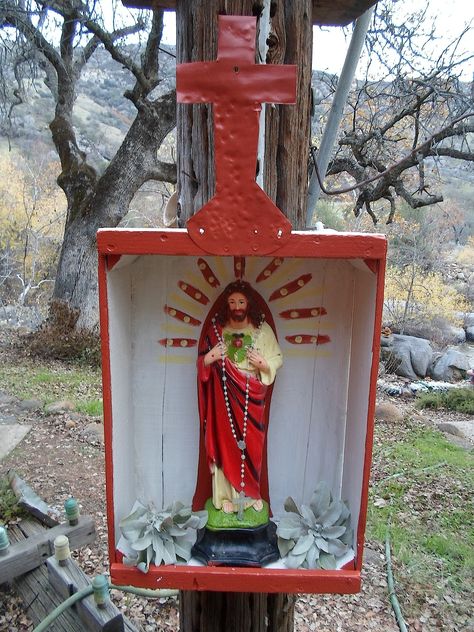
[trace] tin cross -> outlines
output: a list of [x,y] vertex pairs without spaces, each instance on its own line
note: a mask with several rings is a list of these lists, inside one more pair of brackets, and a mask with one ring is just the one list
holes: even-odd
[[244,16],[219,16],[217,61],[180,64],[177,69],[177,100],[182,103],[213,103],[215,150],[215,196],[193,216],[188,220],[187,229],[193,241],[208,252],[218,255],[235,254],[266,254],[279,248],[290,236],[291,225],[283,214],[257,184],[255,179],[260,109],[263,102],[288,104],[296,101],[296,67],[288,65],[256,65],[255,57],[256,18]]

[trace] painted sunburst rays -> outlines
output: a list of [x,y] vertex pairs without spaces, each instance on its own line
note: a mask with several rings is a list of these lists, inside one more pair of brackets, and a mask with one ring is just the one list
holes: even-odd
[[[330,342],[330,337],[326,332],[330,325],[325,318],[327,314],[325,307],[319,303],[322,296],[322,287],[317,287],[312,274],[308,272],[302,273],[301,260],[284,260],[280,258],[273,258],[262,267],[262,259],[238,257],[224,259],[220,257],[197,258],[195,269],[190,269],[178,282],[175,290],[168,295],[164,310],[167,316],[163,338],[159,340],[159,344],[171,350],[176,349],[183,350],[197,345],[201,331],[201,327],[212,305],[229,281],[244,277],[259,292],[268,303],[276,322],[280,341],[283,337],[290,346],[289,350],[291,355],[306,355],[308,351]],[[189,361],[194,361],[194,357],[189,357]]]

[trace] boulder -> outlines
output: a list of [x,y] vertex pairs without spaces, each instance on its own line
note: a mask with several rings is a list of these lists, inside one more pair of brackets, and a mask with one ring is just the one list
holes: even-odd
[[468,325],[470,326],[466,326],[465,330],[466,336],[466,341],[469,342],[474,342],[474,325]]
[[0,323],[14,328],[25,327],[28,332],[34,329],[41,324],[42,318],[37,308],[28,306],[12,305],[5,305],[0,308]]
[[104,444],[104,427],[102,423],[91,422],[82,430],[81,435],[84,439],[90,443],[95,444]]
[[442,432],[463,438],[466,438],[464,433],[462,431],[456,424],[448,422],[437,423],[437,428]]
[[6,393],[2,391],[0,391],[0,407],[7,406],[17,403],[17,398]]
[[24,411],[36,411],[41,409],[42,408],[42,404],[43,403],[38,400],[34,399],[29,399],[25,400],[21,400],[19,404],[19,408]]
[[45,413],[49,415],[57,415],[62,414],[66,412],[74,410],[75,407],[73,403],[67,400],[62,400],[50,404],[45,407]]
[[430,340],[435,341],[442,346],[458,344],[463,344],[466,340],[466,333],[464,327],[454,325],[442,317],[438,317],[423,323],[407,323],[404,327],[404,334],[407,335]]
[[468,312],[464,314],[464,326],[467,327],[474,327],[474,312]]
[[400,376],[413,380],[426,377],[433,355],[433,350],[428,340],[411,336],[398,334],[394,334],[388,337],[383,337],[381,341],[382,347],[381,352],[383,361],[385,362],[386,370],[394,373]]
[[395,405],[389,402],[383,402],[375,406],[375,419],[385,421],[392,423],[394,423],[402,421],[404,416],[402,411]]
[[432,378],[436,380],[442,380],[450,382],[455,382],[465,379],[466,373],[470,368],[470,362],[468,356],[455,349],[448,349],[446,352],[435,355],[429,369],[429,373]]
[[442,331],[442,336],[441,340],[446,344],[463,344],[466,340],[466,333],[463,327],[451,325],[447,325]]

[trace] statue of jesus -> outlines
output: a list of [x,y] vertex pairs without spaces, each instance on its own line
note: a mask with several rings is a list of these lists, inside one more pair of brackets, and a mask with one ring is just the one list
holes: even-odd
[[198,362],[198,381],[199,411],[208,465],[212,476],[212,501],[214,506],[226,513],[238,512],[242,517],[242,510],[252,506],[257,511],[262,511],[263,505],[260,488],[260,479],[268,414],[266,414],[268,386],[273,383],[277,371],[282,365],[282,354],[275,335],[259,307],[258,295],[247,282],[239,280],[228,285],[224,291],[219,304],[220,308],[201,339]]

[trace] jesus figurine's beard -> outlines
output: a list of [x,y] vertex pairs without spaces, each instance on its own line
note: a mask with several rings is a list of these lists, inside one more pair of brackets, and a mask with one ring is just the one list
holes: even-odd
[[230,318],[235,322],[243,322],[247,319],[248,310],[230,310]]

